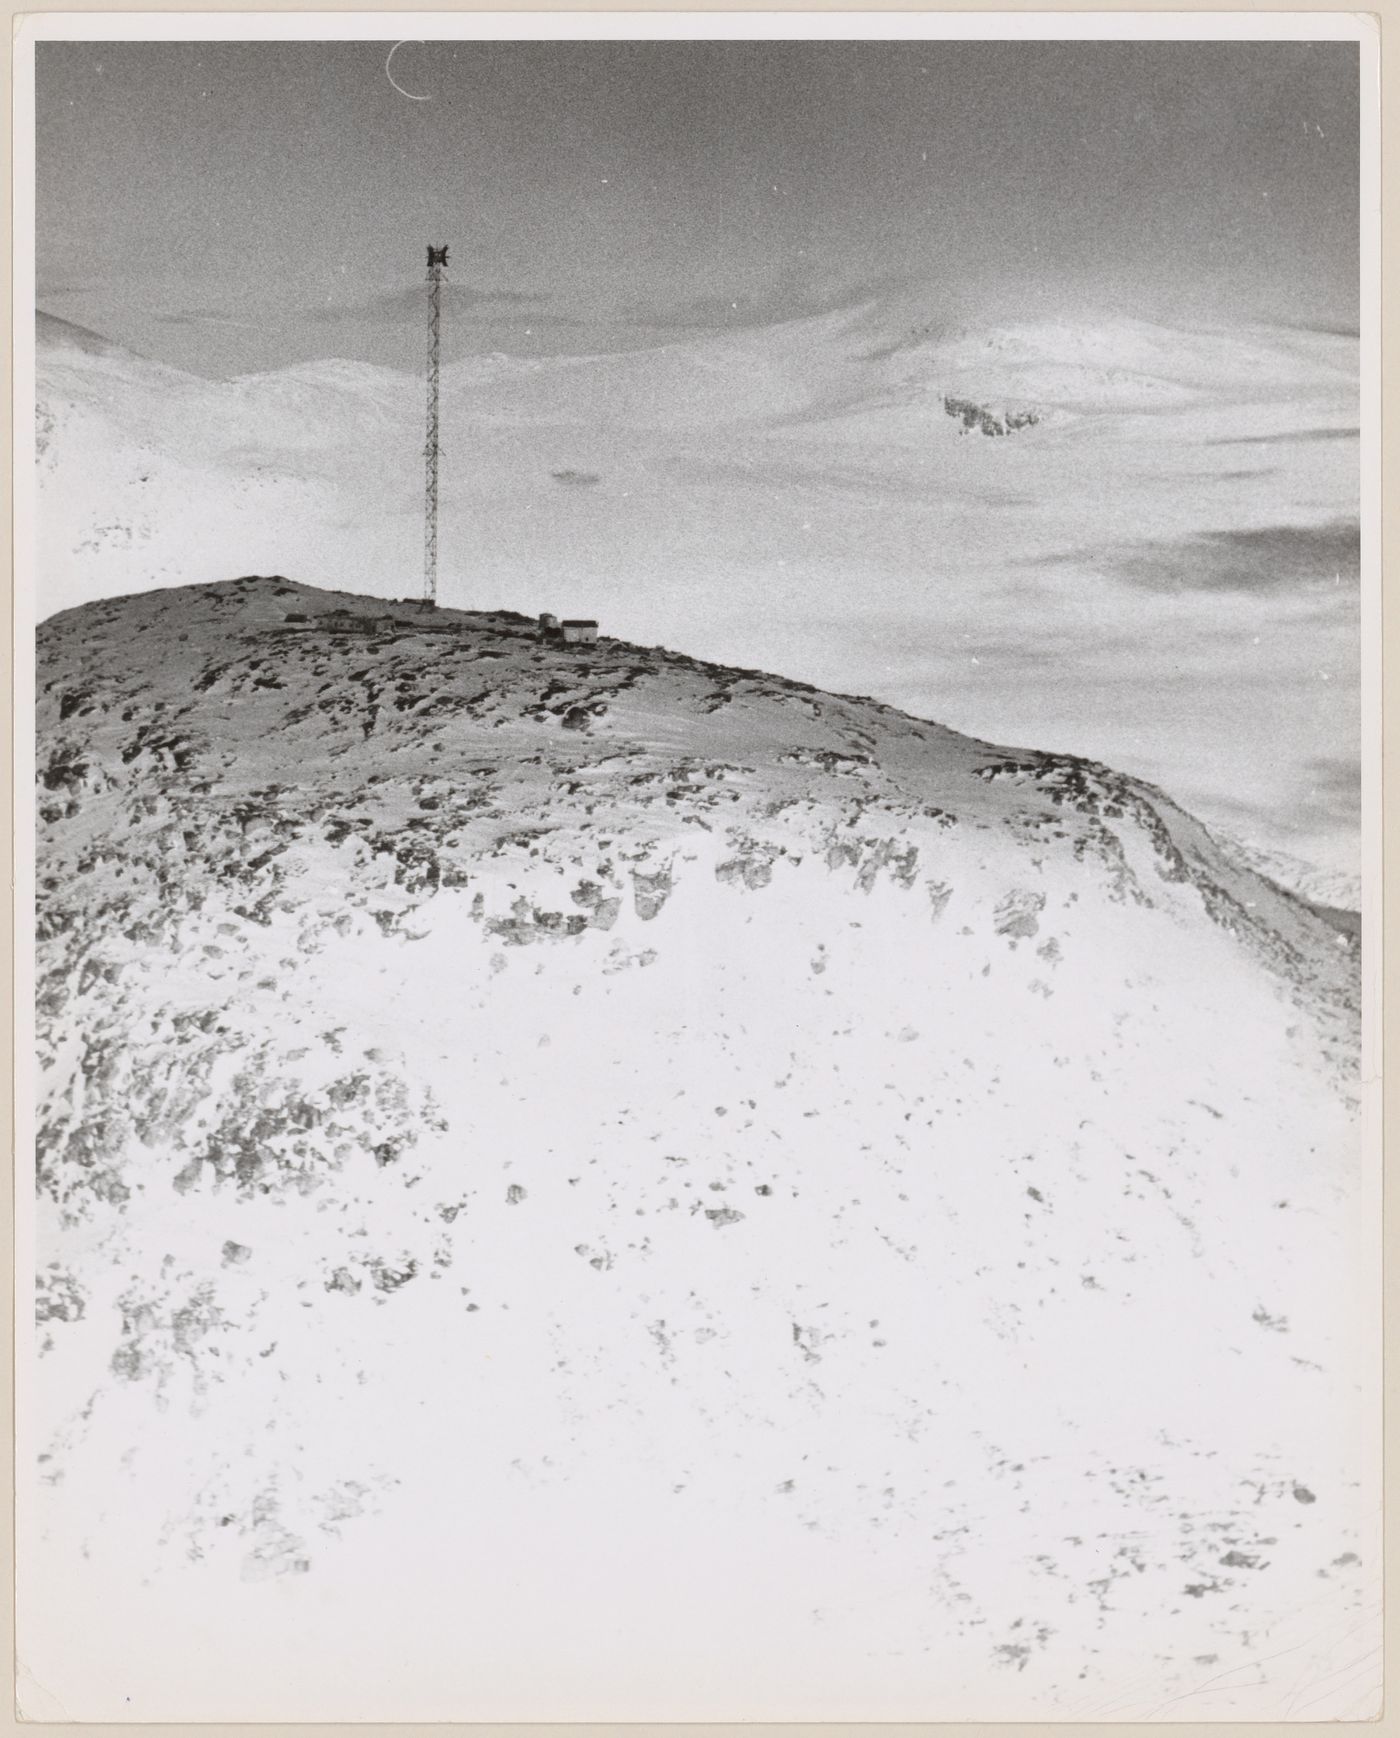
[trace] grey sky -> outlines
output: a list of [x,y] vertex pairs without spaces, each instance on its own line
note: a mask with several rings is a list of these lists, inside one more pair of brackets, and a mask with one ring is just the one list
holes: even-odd
[[395,78],[431,101],[407,101],[384,76],[388,43],[42,43],[38,49],[38,303],[163,360],[222,374],[328,354],[415,367],[421,334],[399,292],[417,283],[429,238],[453,244],[455,350],[565,351],[628,347],[687,329],[785,318],[892,285],[945,319],[1094,310],[1226,320],[1262,318],[1347,328],[1357,320],[1357,47],[1339,43],[407,43],[394,58]]

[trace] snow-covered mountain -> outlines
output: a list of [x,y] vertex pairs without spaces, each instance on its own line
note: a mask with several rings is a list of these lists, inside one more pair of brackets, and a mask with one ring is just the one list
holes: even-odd
[[1252,873],[1156,788],[1089,760],[995,747],[874,703],[605,636],[595,648],[543,644],[523,617],[398,605],[275,579],[249,579],[100,601],[43,622],[39,633],[38,1366],[24,1405],[40,1488],[26,1515],[23,1655],[37,1705],[97,1717],[82,1683],[121,1684],[132,1717],[182,1719],[196,1681],[235,1717],[556,1718],[1346,1717],[1372,1713],[1379,1554],[1366,1355],[1368,1210],[1358,1156],[1356,930]]
[[[743,510],[748,538],[764,537],[745,479],[784,482],[806,520],[821,509],[814,492],[885,492],[892,506],[917,489],[927,509],[990,507],[1018,532],[1022,556],[1084,535],[1086,506],[1100,535],[1142,523],[1143,440],[1160,470],[1149,519],[1154,532],[1173,527],[1172,511],[1214,527],[1239,504],[1162,500],[1160,484],[1185,455],[1216,437],[1355,433],[1355,344],[1343,338],[1266,328],[1211,335],[1128,321],[1086,326],[1047,322],[927,335],[891,326],[888,309],[865,305],[758,330],[715,334],[640,352],[540,358],[476,356],[444,369],[444,513],[449,588],[519,595],[565,553],[576,577],[657,585],[655,544],[640,541],[684,501],[712,535],[716,520]],[[309,552],[300,570],[367,594],[411,587],[419,568],[422,381],[366,363],[322,361],[222,382],[182,373],[47,316],[39,316],[39,412],[43,609],[223,575],[230,549],[254,558],[275,538]],[[1107,468],[1123,497],[1117,504],[1080,493],[1062,524],[1049,497],[1027,523],[1020,492],[1059,466]],[[1311,483],[1291,495],[1302,518],[1325,519],[1343,507],[1333,453],[1310,454]],[[994,455],[949,401],[1027,424]],[[612,529],[590,520],[586,490],[558,486],[583,476],[604,488]],[[767,508],[790,556],[803,549],[780,499]],[[1223,453],[1215,466],[1238,484],[1240,455]],[[726,550],[723,538],[709,550],[717,584]]]
[[1315,906],[1332,913],[1360,913],[1362,901],[1362,885],[1359,877],[1341,873],[1320,871],[1283,852],[1262,851],[1217,832],[1217,839],[1228,858],[1300,896]]

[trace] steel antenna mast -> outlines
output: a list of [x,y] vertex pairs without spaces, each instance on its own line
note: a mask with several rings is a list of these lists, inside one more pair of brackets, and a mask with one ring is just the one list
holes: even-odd
[[437,598],[439,448],[439,383],[442,287],[446,279],[449,247],[427,247],[427,280],[429,292],[429,338],[427,368],[427,408],[425,454],[425,522],[424,541],[425,601],[429,607],[435,607]]

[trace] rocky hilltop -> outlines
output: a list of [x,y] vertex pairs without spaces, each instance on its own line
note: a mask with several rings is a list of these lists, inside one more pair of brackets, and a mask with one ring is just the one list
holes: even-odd
[[[872,702],[606,638],[593,647],[545,645],[521,615],[438,611],[257,577],[93,603],[42,624],[38,660],[38,1365],[32,1426],[45,1490],[32,1535],[65,1618],[134,1679],[149,1718],[180,1718],[180,1684],[134,1640],[154,1617],[237,1697],[240,1654],[327,1662],[317,1707],[355,1717],[500,1717],[549,1652],[532,1717],[609,1717],[608,1684],[636,1682],[642,1717],[743,1712],[744,1660],[784,1648],[810,1701],[773,1717],[1159,1715],[1164,1682],[1201,1718],[1347,1706],[1340,1642],[1373,1621],[1373,1502],[1358,1404],[1359,1300],[1342,1281],[1364,1245],[1356,1118],[1357,938],[1353,919],[1312,906],[1252,871],[1160,791],[1091,761],[992,746]],[[696,1641],[693,1683],[649,1682],[639,1660],[674,1655],[677,1612]],[[196,1630],[211,1588],[238,1603],[227,1657]],[[384,1666],[385,1598],[414,1589],[414,1631]]]

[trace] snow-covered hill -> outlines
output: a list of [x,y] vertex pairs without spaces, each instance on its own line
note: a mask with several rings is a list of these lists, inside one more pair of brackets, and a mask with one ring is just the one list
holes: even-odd
[[638,644],[542,645],[523,618],[394,605],[268,578],[94,602],[42,624],[39,651],[39,1336],[25,1447],[38,1457],[20,1648],[42,1706],[112,1714],[82,1683],[120,1685],[129,1717],[179,1720],[212,1685],[229,1717],[486,1718],[1342,1717],[1373,1712],[1378,1553],[1364,1340],[1366,1221],[1357,1145],[1356,934],[1237,863],[1161,791],[1091,761],[995,747],[876,704]]

